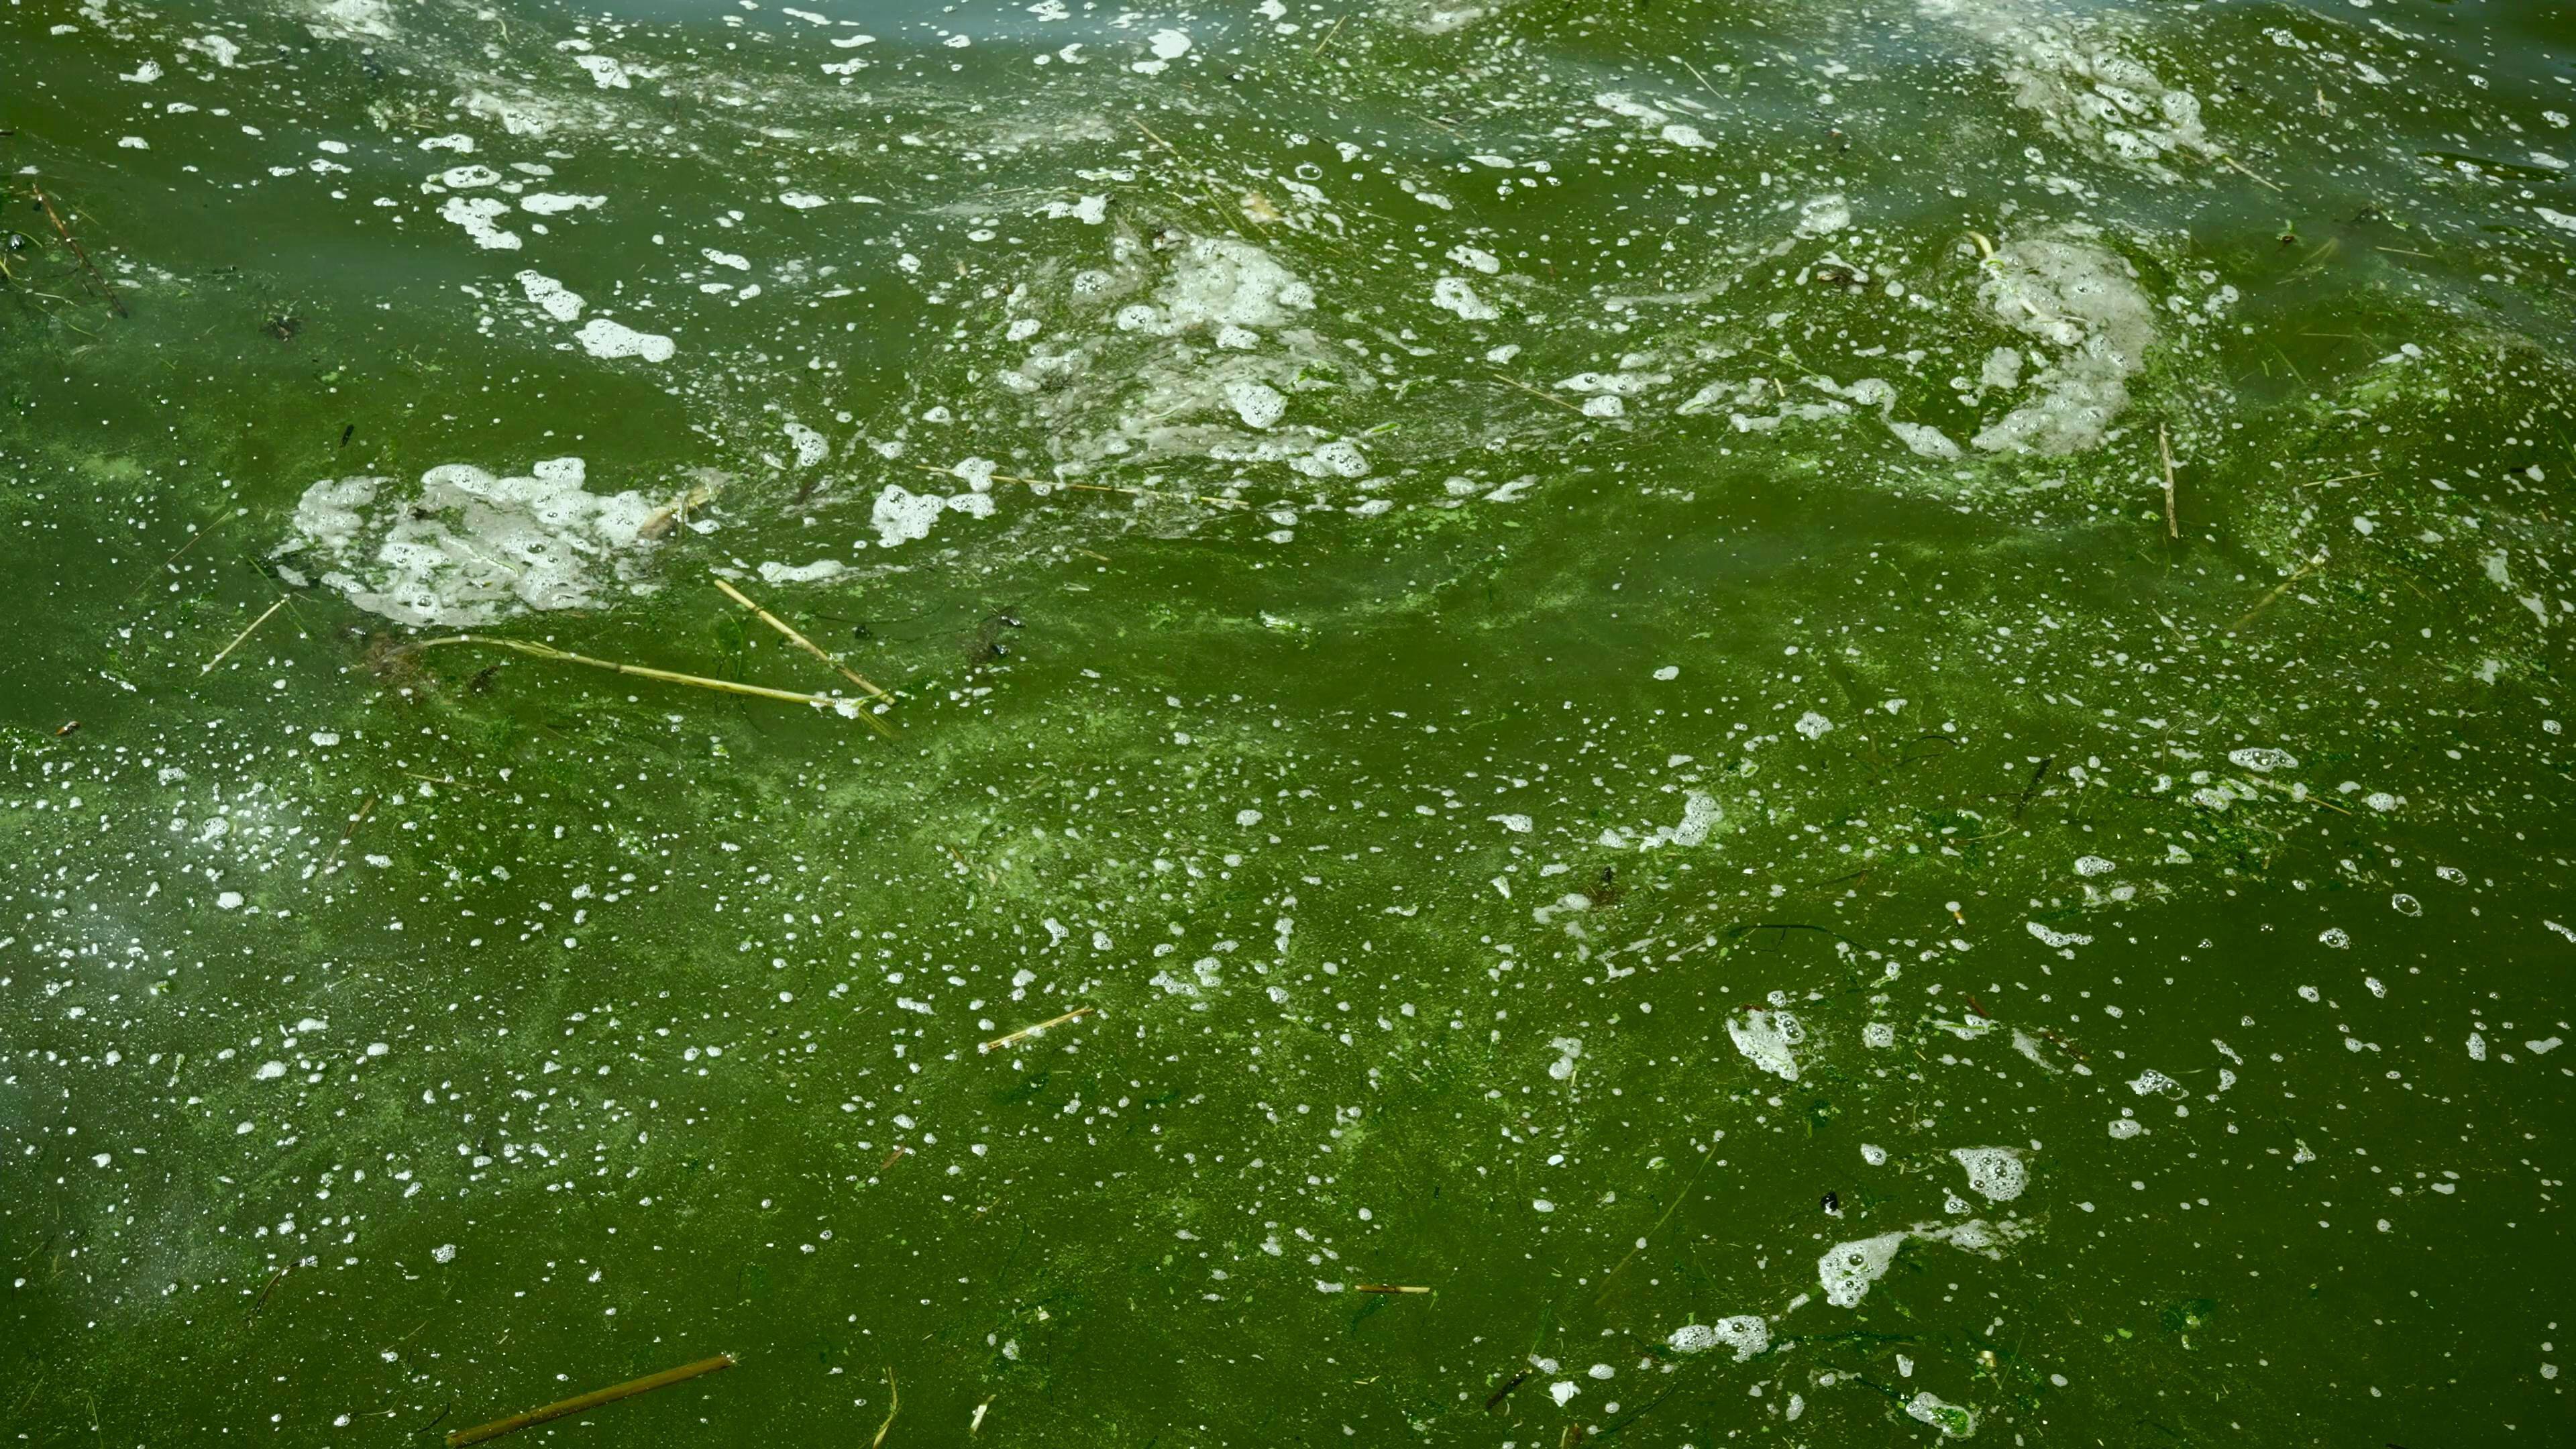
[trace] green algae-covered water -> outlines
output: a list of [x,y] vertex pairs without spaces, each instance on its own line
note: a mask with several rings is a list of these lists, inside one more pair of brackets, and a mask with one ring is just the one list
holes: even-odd
[[14,602],[0,665],[0,1429],[28,1444],[410,1444],[721,1352],[735,1369],[528,1431],[521,1443],[1656,1446],[2565,1444],[2576,897],[2569,895],[2576,366],[2576,22],[2547,1],[1394,0],[1153,5],[7,1],[0,38],[0,559]]

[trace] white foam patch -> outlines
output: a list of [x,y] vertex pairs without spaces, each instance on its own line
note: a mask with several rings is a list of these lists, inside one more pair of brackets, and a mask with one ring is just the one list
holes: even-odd
[[1938,1243],[1991,1259],[2001,1259],[2002,1249],[2022,1240],[2031,1231],[2025,1225],[2011,1220],[1996,1222],[1973,1218],[1953,1224],[1917,1223],[1908,1229],[1833,1245],[1818,1261],[1819,1282],[1830,1305],[1847,1308],[1857,1306],[1891,1266],[1900,1250],[1908,1240]]
[[1953,1149],[1950,1155],[1966,1170],[1970,1187],[1991,1202],[2006,1202],[2018,1198],[2027,1187],[2027,1170],[2016,1149],[1999,1147]]
[[566,123],[563,107],[523,94],[503,98],[480,90],[464,96],[464,110],[497,123],[510,135],[542,138]]
[[390,6],[383,0],[312,0],[302,7],[307,15],[307,26],[318,38],[344,40],[358,39],[389,40],[396,38],[397,32]]
[[1828,193],[1802,203],[1800,218],[1795,227],[1796,234],[1802,237],[1820,237],[1843,230],[1850,225],[1852,218],[1851,209],[1845,197],[1838,193]]
[[1768,1349],[1771,1335],[1766,1322],[1761,1316],[1746,1314],[1724,1318],[1711,1325],[1687,1324],[1670,1335],[1667,1341],[1678,1353],[1696,1354],[1722,1345],[1733,1348],[1735,1361],[1744,1362]]
[[776,562],[765,562],[759,565],[757,571],[764,582],[773,585],[818,582],[840,576],[848,571],[848,566],[834,559],[822,559],[803,565],[788,565]]
[[574,57],[576,63],[591,76],[598,89],[631,89],[631,79],[627,68],[614,58],[595,54],[582,54]]
[[819,431],[793,420],[783,423],[783,430],[796,450],[796,467],[811,468],[827,460],[831,451],[830,444]]
[[1362,478],[1369,474],[1371,466],[1365,454],[1353,443],[1345,439],[1334,439],[1317,445],[1306,456],[1296,459],[1292,465],[1297,471],[1311,477],[1337,476],[1348,479]]
[[1727,1020],[1727,1031],[1738,1052],[1760,1069],[1790,1081],[1798,1080],[1798,1068],[1792,1050],[1805,1040],[1805,1030],[1796,1018],[1787,1012],[1755,1009]]
[[1500,259],[1490,252],[1462,243],[1451,248],[1446,254],[1448,259],[1460,265],[1469,267],[1483,274],[1492,275],[1499,273],[1501,265]]
[[1284,325],[1293,314],[1314,308],[1314,290],[1268,254],[1256,246],[1225,239],[1199,238],[1187,245],[1159,296],[1163,304],[1162,329],[1172,333],[1213,323],[1260,329]]
[[1885,424],[1893,434],[1917,455],[1938,461],[1954,460],[1964,456],[1964,450],[1937,427],[1889,418]]
[[1623,92],[1605,92],[1594,96],[1594,104],[1600,108],[1650,126],[1663,124],[1668,118],[1667,113],[1649,104],[1640,102]]
[[1872,1285],[1887,1272],[1909,1234],[1898,1232],[1833,1245],[1818,1261],[1819,1281],[1830,1305],[1847,1308],[1855,1307],[1865,1298]]
[[1287,399],[1269,384],[1253,379],[1237,379],[1226,384],[1225,397],[1245,425],[1257,430],[1267,430],[1283,416],[1287,405]]
[[275,554],[300,582],[310,573],[361,608],[408,625],[476,626],[520,611],[603,607],[612,591],[641,592],[639,560],[670,507],[633,490],[605,496],[586,491],[584,461],[568,457],[537,462],[525,476],[500,477],[468,464],[433,467],[410,489],[387,477],[363,476],[315,482],[301,497],[293,521],[294,537]]
[[1990,262],[1979,292],[1998,320],[2054,348],[2038,397],[1983,429],[1971,441],[1982,451],[2064,455],[2094,447],[2129,403],[2128,380],[2138,372],[2156,335],[2152,309],[2124,259],[2094,243],[2088,230],[2072,229],[2058,237],[2021,240],[2002,248]]
[[2169,182],[2181,178],[2166,162],[2176,157],[2213,158],[2222,150],[2207,137],[2198,97],[2188,90],[2165,85],[2150,67],[2126,54],[2111,26],[2042,18],[2027,0],[1920,0],[1925,14],[1949,18],[2002,53],[2004,74],[2016,105],[2040,115],[2045,131],[2095,156],[2120,160]]
[[1938,1429],[1943,1438],[1964,1439],[1973,1436],[1976,1428],[1976,1416],[1973,1410],[1946,1402],[1928,1391],[1920,1391],[1904,1406],[1908,1416]]
[[585,323],[576,336],[583,349],[593,357],[612,360],[632,357],[655,363],[668,361],[676,352],[674,341],[667,336],[639,331],[602,316]]
[[1300,420],[1303,399],[1317,393],[1372,394],[1384,385],[1372,369],[1358,368],[1309,316],[1317,308],[1314,289],[1259,246],[1220,237],[1154,244],[1121,233],[1110,238],[1108,263],[1064,276],[1040,273],[1012,295],[1012,312],[1061,306],[1058,318],[1013,317],[1003,325],[1007,338],[1030,343],[1022,359],[990,374],[1045,435],[1052,460],[1067,476],[1106,464],[1125,466],[1171,458],[1205,459],[1232,467],[1279,465],[1307,478],[1357,480],[1370,476],[1375,465],[1357,443]]
[[1722,809],[1712,796],[1703,791],[1691,790],[1685,794],[1682,819],[1677,825],[1658,828],[1653,838],[1640,843],[1645,849],[1664,843],[1694,848],[1704,844],[1723,817]]
[[890,484],[883,489],[871,509],[871,522],[878,534],[881,545],[890,547],[927,537],[944,507],[942,500],[934,495],[917,495],[900,486]]
[[515,233],[496,227],[494,219],[509,212],[508,203],[489,197],[451,197],[440,208],[439,215],[463,229],[482,248],[516,250],[522,246],[521,238]]
[[1043,204],[1038,213],[1050,219],[1075,219],[1090,225],[1101,225],[1106,219],[1108,200],[1107,195],[1082,195],[1074,202],[1050,201]]
[[567,323],[578,319],[585,308],[585,300],[555,280],[533,270],[523,270],[515,276],[527,299],[557,321]]
[[521,211],[546,216],[558,215],[575,210],[596,210],[605,204],[606,196],[551,193],[539,192],[522,197],[518,203]]
[[2231,762],[2242,768],[2259,772],[2294,769],[2298,767],[2299,761],[2287,751],[2271,747],[2253,747],[2230,751],[2228,757]]
[[1501,315],[1494,306],[1480,298],[1467,280],[1453,276],[1444,276],[1435,281],[1432,297],[1434,305],[1454,313],[1464,320],[1475,321],[1493,320]]
[[1582,1054],[1583,1044],[1579,1038],[1569,1037],[1551,1038],[1550,1046],[1559,1053],[1558,1059],[1549,1065],[1549,1075],[1553,1080],[1564,1081],[1571,1079],[1576,1069],[1575,1064]]

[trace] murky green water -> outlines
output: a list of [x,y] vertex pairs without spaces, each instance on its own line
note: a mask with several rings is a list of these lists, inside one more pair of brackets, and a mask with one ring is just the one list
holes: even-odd
[[[2103,5],[2019,0],[870,7],[295,0],[245,7],[12,0],[0,14],[0,519],[17,606],[6,652],[0,953],[0,1422],[25,1443],[410,1443],[721,1351],[737,1369],[529,1433],[559,1443],[1794,1445],[2567,1443],[2570,884],[2569,480],[2576,477],[2576,23],[2542,0]],[[809,696],[814,705],[613,674],[466,635]],[[721,578],[892,696],[879,701],[727,598]]]

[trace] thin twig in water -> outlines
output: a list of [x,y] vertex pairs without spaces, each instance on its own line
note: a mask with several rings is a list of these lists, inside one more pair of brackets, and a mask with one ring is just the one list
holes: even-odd
[[221,526],[233,515],[224,515],[208,526],[193,533],[187,542],[164,561],[165,572],[216,528]]
[[1713,97],[1722,100],[1724,99],[1708,81],[1706,77],[1686,58],[1677,56],[1672,57],[1692,74]]
[[[1201,185],[1220,221],[1227,217],[1227,207],[1211,178],[1192,163],[1171,143],[1154,131],[1140,119],[1137,123],[1140,130],[1164,150]],[[1258,217],[1245,212],[1246,216],[1258,225],[1263,225]]]
[[881,1449],[899,1409],[899,1393],[894,1372],[889,1364],[885,1371],[889,1387],[890,1400],[888,1413],[872,1440],[871,1449]]
[[2252,782],[2280,791],[2295,801],[2312,805],[2349,817],[2354,813],[2341,806],[2276,781],[2249,776]]
[[1638,1243],[1604,1278],[1604,1285],[1596,1300],[1596,1305],[1606,1301],[1612,1281],[1644,1248],[1647,1240],[1660,1230],[1686,1199],[1712,1160],[1719,1142],[1713,1139],[1703,1156],[1702,1162],[1685,1185],[1647,1233],[1640,1236]]
[[474,1428],[452,1432],[445,1438],[449,1449],[475,1444],[610,1403],[734,1366],[735,1360],[727,1353],[561,1401]]
[[299,1265],[299,1260],[290,1260],[275,1271],[246,1313],[244,1323],[246,1328],[263,1308],[279,1282]]
[[981,1044],[978,1052],[986,1052],[1013,1045],[1041,1034],[1050,1028],[1071,1022],[1098,1011],[1094,1006],[1083,1006],[1044,1022],[1008,1034],[1004,1036]]
[[2232,157],[2223,155],[2218,158],[2220,162],[2251,178],[2277,192],[2281,192],[2284,188],[2244,166]]
[[1784,933],[1791,930],[1811,931],[1832,936],[1838,940],[1847,941],[1851,939],[1828,928],[1808,923],[1757,921],[1757,922],[1732,924],[1724,928],[1724,933],[1731,937],[1739,937],[1761,930],[1776,930]]
[[1582,415],[1581,408],[1540,389],[1531,386],[1496,370],[1493,375],[1499,380],[1561,408]]
[[131,316],[124,304],[97,269],[79,240],[74,236],[41,187],[31,181],[29,189],[61,239],[71,248],[90,278],[117,316],[123,318]]
[[271,606],[246,627],[211,660],[201,667],[201,676],[208,674],[288,601],[281,595]]
[[2054,754],[2042,758],[2035,766],[2025,789],[2021,794],[2016,804],[2013,816],[2015,821],[2021,820],[2054,762]]
[[[723,577],[718,576],[713,579],[720,590],[793,643],[838,672],[846,679],[882,701],[892,702],[891,696],[742,593]],[[873,715],[863,712],[861,718],[890,739],[892,731]]]
[[1310,58],[1319,57],[1323,51],[1331,42],[1337,34],[1342,25],[1349,17],[1347,10],[1328,30],[1312,52]]
[[2046,1026],[2033,1028],[2043,1037],[2081,1061],[2089,1061],[2089,1056],[2065,1041]]
[[1489,1396],[1485,1403],[1486,1412],[1492,1412],[1501,1402],[1530,1377],[1530,1370],[1522,1369]]
[[1428,1286],[1406,1285],[1380,1285],[1367,1284],[1354,1286],[1352,1291],[1357,1293],[1399,1295],[1419,1295],[1432,1293],[1432,1289]]
[[712,690],[838,710],[850,702],[824,695],[798,693],[584,656],[530,641],[466,634],[424,640],[410,646],[414,650],[453,644],[475,644],[508,649],[542,659],[600,668],[622,674]]
[[2169,539],[2178,539],[2174,462],[2166,426],[2159,422],[2159,442],[2164,474],[2163,494],[2164,510]]
[[2321,549],[2314,557],[2305,562],[2230,626],[2231,631],[2242,627],[2283,595],[2302,578],[2325,563],[2330,555]]
[[378,802],[378,796],[370,795],[363,804],[361,810],[350,819],[337,843],[317,873],[325,876],[335,871],[340,856],[352,840],[355,833],[371,815]]
[[[1248,500],[1227,497],[1166,492],[1145,488],[1083,483],[1061,480],[1044,480],[995,472],[990,480],[1041,489],[1065,489],[1116,493],[1134,496],[1163,498],[1240,508],[1251,508],[1257,506]],[[950,470],[916,463],[916,467],[925,472],[953,476]]]

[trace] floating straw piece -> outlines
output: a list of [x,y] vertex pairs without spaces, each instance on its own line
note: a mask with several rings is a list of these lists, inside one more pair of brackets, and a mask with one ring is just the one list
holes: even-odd
[[337,868],[340,857],[356,834],[371,816],[377,806],[379,797],[370,795],[356,814],[350,817],[337,843],[317,873],[326,876],[334,872]]
[[728,1353],[720,1355],[537,1408],[474,1428],[451,1432],[445,1437],[449,1449],[485,1442],[520,1430],[734,1366],[735,1360]]
[[[846,679],[880,700],[892,704],[892,697],[742,593],[721,576],[714,576],[715,585],[724,593],[799,647],[834,669]],[[881,734],[891,738],[892,731],[873,715],[864,713],[861,717]]]
[[2303,578],[2328,562],[2329,554],[2321,549],[2315,556],[2303,562],[2300,567],[2285,578],[2250,609],[2229,626],[2230,630],[2240,629],[2286,593]]
[[[1200,183],[1218,217],[1222,219],[1227,213],[1226,205],[1210,177],[1195,166],[1172,144],[1139,119],[1137,123],[1142,132],[1169,154]],[[1263,224],[1258,217],[1246,212],[1247,217],[1259,225]]]
[[2219,161],[2276,192],[2282,192],[2285,188],[2246,167],[2231,156],[2221,155]]
[[476,644],[508,649],[542,659],[579,664],[608,670],[616,673],[713,690],[837,710],[844,702],[825,695],[800,693],[600,659],[568,652],[535,642],[469,634],[462,634],[424,640],[410,646],[417,649],[456,644]]
[[894,1372],[889,1364],[885,1371],[889,1387],[890,1401],[888,1413],[872,1440],[871,1449],[881,1449],[899,1409],[899,1391]]
[[1560,408],[1583,415],[1581,408],[1548,392],[1532,386],[1497,370],[1492,373],[1500,381]]
[[2176,483],[2174,473],[2174,462],[2166,426],[2159,422],[2159,442],[2163,468],[2163,504],[2169,539],[2179,539],[2176,506]]
[[1416,1295],[1428,1294],[1433,1291],[1430,1287],[1415,1285],[1385,1285],[1363,1284],[1354,1286],[1352,1291],[1359,1293],[1377,1294]]
[[242,631],[211,660],[201,667],[201,677],[210,672],[244,642],[272,615],[287,602],[283,595]]
[[979,1052],[987,1052],[1012,1045],[1037,1036],[1052,1027],[1072,1022],[1097,1011],[1094,1006],[1083,1006],[1039,1024],[1024,1028],[980,1045]]
[[59,236],[72,250],[90,279],[119,318],[130,317],[128,309],[99,271],[78,239],[73,234],[40,185],[31,182],[29,189]]

